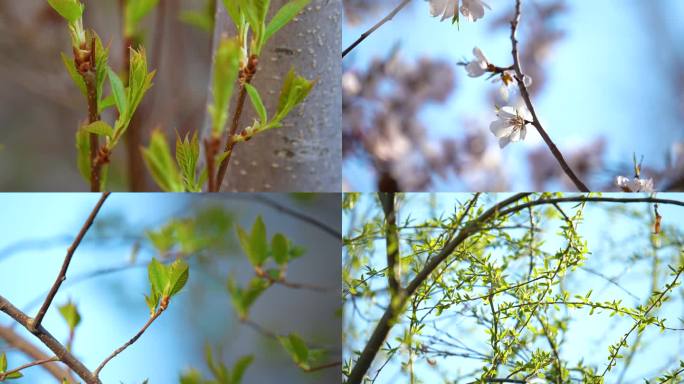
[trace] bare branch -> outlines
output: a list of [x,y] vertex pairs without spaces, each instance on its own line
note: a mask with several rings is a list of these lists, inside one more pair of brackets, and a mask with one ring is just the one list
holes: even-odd
[[66,280],[66,274],[71,260],[74,253],[80,244],[82,240],[94,221],[100,209],[109,195],[109,191],[102,194],[100,199],[91,212],[72,244],[68,249],[62,267],[45,300],[35,318],[30,323],[29,330],[34,330],[40,327],[42,321],[50,305],[64,280]]
[[162,305],[148,320],[138,333],[116,350],[101,363],[94,372],[94,376],[98,379],[100,371],[107,365],[107,363],[130,346],[135,343],[156,319],[162,314],[166,307]]
[[394,18],[398,12],[402,10],[411,0],[404,0],[396,7],[386,16],[373,26],[367,31],[362,34],[357,40],[344,50],[342,54],[342,59],[350,52],[354,49],[375,31],[383,25]]
[[524,82],[524,76],[521,68],[518,50],[518,43],[516,35],[521,15],[521,6],[522,0],[516,0],[515,14],[511,24],[511,33],[510,37],[512,45],[512,54],[514,63],[513,68],[516,74],[516,81],[520,90],[520,94],[524,101],[533,118],[532,124],[537,130],[565,173],[579,190],[583,192],[591,192],[588,188],[573,171],[567,163],[562,154],[543,127],[538,118],[530,97],[527,87]]

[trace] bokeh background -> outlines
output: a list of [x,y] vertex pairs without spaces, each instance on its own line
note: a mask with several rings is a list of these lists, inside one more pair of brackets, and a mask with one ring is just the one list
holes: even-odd
[[[339,366],[313,373],[305,373],[297,368],[277,342],[240,323],[231,305],[225,278],[231,273],[243,286],[254,274],[234,237],[236,223],[249,229],[257,215],[263,215],[269,237],[279,231],[308,251],[289,265],[287,280],[312,284],[330,289],[322,292],[292,289],[276,286],[269,288],[252,308],[251,319],[266,329],[279,334],[299,333],[311,345],[329,349],[328,362],[340,360],[340,240],[317,227],[296,219],[278,206],[312,217],[339,232],[341,219],[339,195],[245,195],[113,194],[105,203],[95,223],[76,252],[66,279],[43,323],[58,340],[65,341],[69,330],[55,307],[71,299],[77,304],[83,320],[76,333],[73,351],[91,369],[137,332],[150,315],[143,296],[149,293],[146,264],[156,253],[145,237],[145,231],[158,229],[171,218],[196,217],[202,212],[211,212],[204,230],[216,233],[227,229],[228,235],[213,250],[190,257],[190,280],[184,290],[139,340],[109,363],[100,376],[105,383],[140,383],[147,378],[153,383],[175,383],[182,371],[193,367],[208,375],[204,352],[206,342],[221,351],[219,357],[229,368],[241,356],[252,353],[255,358],[244,378],[244,383],[326,383],[339,381]],[[66,250],[99,197],[94,194],[1,194],[0,243],[0,293],[23,311],[35,312],[55,278]],[[17,383],[47,383],[53,380],[40,368],[30,368]],[[11,368],[27,362],[24,355],[9,348],[0,339],[0,351],[7,351]],[[13,321],[0,313],[0,323],[8,327]],[[36,340],[22,328],[20,333],[30,340]]]
[[[592,289],[591,300],[600,302],[618,300],[622,306],[634,308],[650,297],[652,278],[656,279],[660,288],[672,280],[667,265],[678,266],[684,244],[684,225],[681,221],[683,207],[660,204],[659,211],[662,216],[662,236],[653,238],[653,204],[625,204],[588,203],[576,229],[586,242],[589,253],[585,262],[575,270],[568,272],[561,285],[572,297],[576,294],[584,295]],[[344,284],[345,300],[344,311],[343,352],[345,361],[358,358],[352,353],[363,348],[387,305],[387,280],[382,274],[368,279],[373,273],[386,267],[385,245],[383,236],[375,236],[373,230],[383,216],[376,195],[362,195],[353,208],[343,213],[343,231],[349,245],[343,248],[344,277],[357,279],[364,272],[369,289],[376,294],[372,297],[359,296],[352,298],[348,293],[349,286]],[[414,342],[424,344],[424,351],[416,350],[414,369],[420,383],[469,383],[475,381],[485,364],[479,356],[491,352],[488,325],[476,322],[471,312],[481,309],[487,314],[488,305],[481,301],[446,308],[440,316],[428,316]],[[642,383],[679,367],[684,351],[684,289],[680,286],[671,292],[671,298],[654,315],[676,330],[660,331],[657,327],[647,328],[640,341],[640,351],[634,355],[632,363],[618,382],[624,366],[624,358],[606,377],[606,383]],[[633,324],[630,318],[610,315],[607,311],[598,311],[591,316],[586,308],[562,308],[555,314],[559,318],[569,318],[568,326],[558,337],[564,342],[558,348],[561,359],[571,365],[583,361],[585,365],[599,367],[601,372],[607,362],[608,346],[617,342]],[[414,193],[403,195],[397,209],[397,224],[408,228],[401,230],[404,256],[421,247],[423,240],[407,243],[407,239],[420,231],[414,227],[433,219],[428,225],[442,222],[471,198],[472,194],[439,194]],[[376,384],[409,382],[407,370],[408,349],[400,342],[409,328],[410,309],[387,336],[387,346],[399,348],[394,356],[383,349],[377,356],[368,372]],[[535,240],[541,250],[552,254],[566,246],[566,242],[558,234],[564,221],[557,215],[553,218],[538,213],[536,226],[539,230]],[[523,229],[504,230],[515,241],[523,237],[530,219],[525,212],[508,222],[508,226],[522,225]],[[524,281],[527,267],[511,263],[504,268],[507,281]],[[506,242],[502,235],[501,242],[486,249],[493,264],[500,266]],[[510,196],[504,193],[482,194],[479,202],[489,206]],[[684,193],[667,193],[657,197],[684,201]],[[576,209],[574,203],[561,204],[566,213],[572,217]],[[422,304],[421,308],[428,307],[442,297],[440,293]],[[435,239],[443,230],[436,227],[427,239]],[[545,339],[536,344],[541,350],[550,351]],[[451,270],[468,268],[455,262]],[[631,346],[635,339],[633,333],[629,340]],[[605,194],[611,198],[625,195]],[[444,281],[451,281],[446,271]]]
[[[407,191],[456,191],[573,190],[536,131],[530,128],[526,141],[500,149],[488,127],[495,118],[495,105],[504,105],[498,97],[498,85],[481,78],[470,78],[458,63],[471,59],[473,46],[479,46],[492,63],[504,67],[512,64],[509,20],[513,14],[514,0],[486,0],[491,9],[475,24],[462,19],[459,27],[430,16],[427,1],[414,0],[392,20],[381,27],[344,59],[344,180],[346,190],[368,191],[394,186]],[[600,1],[524,0],[519,37],[523,70],[533,78],[532,99],[542,123],[570,164],[592,190],[614,190],[613,182],[616,175],[633,176],[633,157],[643,161],[643,176],[655,178],[658,190],[683,190],[684,169],[684,133],[681,122],[684,112],[684,26],[681,22],[684,3],[678,0],[606,0]],[[342,41],[345,48],[401,2],[397,0],[344,0],[346,14]],[[511,103],[515,104],[516,95],[511,95]]]
[[[0,0],[0,191],[83,191],[88,188],[76,168],[75,131],[87,116],[87,109],[82,96],[69,77],[61,60],[60,52],[71,53],[71,45],[64,20],[43,0]],[[211,59],[211,35],[215,0],[162,0],[154,11],[141,22],[150,70],[157,69],[153,87],[147,94],[136,114],[141,131],[141,139],[146,146],[152,129],[161,128],[172,138],[201,128],[204,120]],[[110,43],[110,64],[117,72],[123,67],[124,45],[122,38],[119,0],[85,0],[84,25],[95,28],[105,44]],[[115,154],[110,172],[109,190],[128,190],[124,145]],[[145,170],[142,190],[158,190]],[[103,118],[111,122],[115,118],[110,110]]]

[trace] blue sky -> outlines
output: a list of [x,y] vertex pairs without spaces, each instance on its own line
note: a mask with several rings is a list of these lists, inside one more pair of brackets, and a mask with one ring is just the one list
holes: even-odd
[[[535,98],[534,103],[541,120],[552,138],[563,152],[601,136],[607,139],[606,162],[610,168],[597,181],[611,180],[617,166],[629,167],[633,153],[645,156],[645,165],[662,168],[672,143],[684,137],[678,115],[671,112],[682,104],[671,75],[671,57],[684,54],[679,36],[684,36],[684,26],[677,17],[684,12],[684,2],[673,0],[646,2],[638,0],[605,0],[601,1],[568,1],[569,13],[557,19],[556,24],[568,34],[555,48],[545,65],[548,70],[549,80],[544,91]],[[361,44],[344,62],[351,68],[365,68],[370,59],[386,57],[395,43],[399,43],[402,57],[413,63],[422,56],[444,59],[454,64],[459,89],[446,104],[429,106],[420,115],[421,121],[429,128],[430,136],[436,138],[460,136],[455,130],[465,118],[480,121],[484,130],[495,117],[493,107],[487,103],[487,94],[494,86],[482,78],[471,79],[455,64],[465,58],[470,58],[473,46],[480,47],[492,62],[505,66],[511,63],[509,31],[505,28],[490,32],[486,20],[512,13],[512,1],[489,0],[492,12],[476,23],[462,22],[459,29],[447,22],[440,23],[429,16],[427,2],[415,1]],[[504,150],[503,159],[513,182],[512,190],[528,190],[530,185],[526,177],[525,150],[543,144],[537,132],[530,132],[525,143],[509,146]],[[370,190],[373,186],[373,180],[364,165],[354,160],[346,163],[345,178],[352,181],[356,190]],[[383,16],[376,15],[366,18],[365,23],[355,26],[344,25],[343,43],[345,47]],[[453,190],[462,186],[453,180],[438,180],[435,188]],[[657,31],[650,22],[652,13],[663,12],[665,21]]]
[[[652,257],[647,254],[644,260],[634,263],[625,263],[625,259],[633,253],[648,249],[651,227],[618,211],[623,206],[602,204],[586,208],[583,222],[577,229],[587,242],[590,254],[585,265],[611,277],[620,275],[619,282],[623,287],[643,299],[650,293],[650,272]],[[567,340],[560,352],[562,357],[571,361],[584,360],[602,367],[608,354],[607,344],[616,342],[631,326],[630,322],[618,317],[610,318],[606,315],[587,316],[588,311],[573,309],[569,314],[578,318],[570,323]],[[684,354],[681,332],[668,331],[661,335],[658,330],[648,330],[645,334],[645,353],[638,355],[638,362],[631,366],[626,378],[640,381],[641,377],[654,374],[654,370],[661,368],[679,351],[680,356]],[[428,218],[451,213],[457,201],[463,202],[470,198],[468,194],[444,194],[437,194],[435,209],[429,207],[428,194],[411,194],[400,208],[398,221],[406,220],[409,214],[415,225]],[[633,307],[640,303],[621,289],[581,269],[568,275],[567,289],[573,294],[586,292],[593,288],[592,299],[601,301],[623,299],[623,305]],[[684,318],[684,303],[681,287],[669,303],[658,313],[658,317],[668,319],[669,326],[681,329]],[[680,233],[684,231],[684,225],[677,219],[682,216],[684,208],[660,205],[664,226],[675,227]],[[396,359],[383,371],[376,383],[392,383],[404,377],[400,372],[399,362],[407,360],[405,354],[402,359]],[[453,375],[453,368],[457,367],[466,372],[479,366],[468,359],[453,358],[449,360],[438,361],[438,366]],[[476,326],[470,335],[455,334],[470,345],[480,346],[479,350],[488,350],[482,326]],[[545,242],[542,249],[553,252],[565,246],[554,233],[557,227],[555,223],[542,235]],[[368,211],[371,218],[378,212],[376,205],[369,196],[365,196],[356,208],[356,220],[361,220]],[[385,267],[384,243],[378,239],[375,252],[371,254],[371,265],[378,269]],[[423,361],[418,367],[419,378],[425,382],[439,382],[440,376]],[[663,249],[658,252],[661,262],[660,271],[666,270],[666,260],[682,250],[676,249]],[[448,332],[460,326],[458,322],[447,320],[439,323],[441,331]],[[652,206],[645,204],[629,205],[630,210],[652,214]],[[377,305],[385,305],[379,295],[369,317],[374,320],[381,316]],[[343,218],[344,236],[349,236],[351,213],[344,213]],[[393,345],[397,344],[393,337],[400,336],[405,327],[397,326],[388,338]],[[659,197],[683,200],[684,195],[660,194]],[[370,333],[376,324],[367,322],[365,331]],[[573,212],[572,204],[564,204],[567,214]],[[494,198],[487,196],[491,200],[500,200],[508,195],[500,194]],[[377,279],[376,288],[385,285],[385,280]],[[356,316],[356,329],[362,327],[360,318]],[[345,345],[345,358],[348,358],[350,345]],[[360,308],[366,308],[362,301],[356,301]],[[354,348],[361,348],[362,344],[353,344]],[[674,368],[679,364],[673,363],[667,368]],[[350,321],[348,314],[344,321]]]
[[[239,356],[254,353],[257,357],[245,378],[246,382],[310,383],[339,376],[334,369],[315,374],[302,373],[276,343],[239,324],[229,302],[224,279],[231,272],[241,283],[254,275],[237,248],[219,263],[220,269],[207,273],[205,268],[195,268],[191,259],[190,283],[139,341],[116,358],[101,372],[104,383],[138,384],[148,377],[151,384],[177,382],[179,373],[190,366],[206,372],[203,352],[205,341],[222,348],[224,359],[230,366]],[[68,246],[100,196],[95,194],[0,194],[0,206],[4,207],[0,221],[0,293],[20,308],[32,314],[36,312],[36,299],[40,302],[56,277]],[[105,357],[135,334],[147,320],[149,313],[143,295],[149,292],[146,268],[134,268],[72,284],[79,275],[111,266],[126,265],[135,239],[94,241],[92,228],[74,256],[66,281],[56,297],[54,305],[61,305],[70,297],[76,302],[83,319],[77,331],[74,347],[75,354],[89,367],[94,369]],[[263,215],[268,233],[283,232],[296,244],[305,246],[308,252],[290,265],[288,276],[292,281],[333,287],[339,283],[339,242],[314,228],[293,221],[289,216],[233,195],[223,196],[168,194],[113,194],[105,203],[94,225],[106,219],[120,226],[119,230],[139,237],[144,229],[157,227],[171,217],[188,216],[194,212],[194,207],[209,204],[224,204],[243,227],[250,227],[257,214]],[[252,315],[265,327],[280,334],[297,332],[309,340],[333,345],[339,342],[340,317],[335,313],[339,308],[337,293],[323,294],[273,287],[253,306]],[[294,203],[286,196],[269,195],[274,199],[335,226],[339,225],[339,201],[332,196],[319,199],[310,206]],[[43,323],[58,340],[66,340],[68,330],[54,306],[48,313]],[[26,374],[31,380],[18,380],[18,384],[51,381],[40,368],[34,368]],[[9,353],[10,367],[19,366],[27,361],[21,354]],[[143,246],[138,257],[142,264],[154,255],[149,246]],[[4,326],[12,323],[7,316],[0,313],[0,321]]]

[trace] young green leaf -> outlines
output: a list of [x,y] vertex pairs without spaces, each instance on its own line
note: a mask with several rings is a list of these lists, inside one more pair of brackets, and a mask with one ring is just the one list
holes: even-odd
[[168,296],[173,296],[179,292],[180,292],[187,282],[189,277],[189,267],[187,263],[182,259],[178,259],[171,264],[168,268],[169,282],[170,286]]
[[81,18],[84,10],[84,7],[79,0],[48,0],[48,2],[52,8],[60,14],[66,20],[71,23],[75,22]]
[[266,260],[268,255],[268,245],[266,237],[266,232],[265,225],[260,215],[258,216],[253,225],[250,234],[247,234],[243,227],[237,226],[237,233],[240,244],[248,259],[253,266],[258,267],[262,266]]
[[6,354],[7,353],[4,352],[0,353],[0,372],[5,372],[7,368],[7,361]]
[[283,234],[277,233],[272,237],[271,244],[272,254],[276,263],[279,265],[283,265],[287,263],[289,256],[289,241]]
[[238,286],[236,282],[232,276],[229,276],[227,283],[227,288],[231,296],[231,301],[238,315],[241,319],[245,319],[248,317],[250,308],[259,296],[271,285],[268,281],[256,277],[252,279],[244,289]]
[[300,103],[308,96],[316,81],[310,81],[296,74],[292,67],[285,78],[281,91],[277,111],[276,121],[280,121],[285,117]]
[[135,35],[136,33],[139,22],[158,4],[159,0],[129,0],[124,2],[126,7],[125,12],[125,35],[130,37]]
[[93,133],[98,135],[107,137],[111,137],[113,133],[113,129],[110,125],[103,121],[99,120],[92,123],[88,125],[83,126],[82,129],[89,133]]
[[147,167],[152,175],[154,180],[161,189],[166,192],[182,192],[184,191],[182,178],[171,156],[170,151],[165,136],[158,130],[153,131],[149,147],[142,149],[143,158]]
[[278,336],[278,339],[283,347],[288,353],[296,364],[300,366],[308,366],[309,350],[302,338],[295,333],[291,333],[290,335],[286,336]]
[[128,103],[125,89],[123,83],[118,75],[110,68],[107,68],[110,84],[117,108],[119,112],[120,116],[126,116],[128,112]]
[[182,139],[177,134],[176,145],[176,161],[180,170],[184,186],[187,191],[194,192],[201,192],[201,185],[197,179],[196,171],[200,153],[199,142],[197,132],[195,132],[190,140],[187,135]]
[[75,66],[73,58],[70,58],[62,52],[60,54],[65,67],[70,76],[75,84],[79,89],[83,95],[83,96],[87,98],[87,88],[84,80],[82,76],[78,71]]
[[71,332],[73,332],[79,324],[81,320],[81,317],[76,306],[73,302],[69,301],[68,303],[63,305],[58,308],[60,313],[66,322]]
[[213,102],[209,107],[209,112],[212,118],[212,131],[214,135],[220,136],[228,118],[228,110],[239,68],[240,48],[238,42],[234,39],[225,38],[221,41],[215,54],[214,63],[214,74],[212,90],[213,94]]
[[268,121],[267,112],[263,102],[259,94],[257,89],[250,84],[245,84],[246,90],[250,98],[252,104],[260,117],[261,123],[265,125]]
[[169,272],[166,267],[155,258],[148,264],[148,276],[150,283],[151,287],[152,297],[156,297],[161,296],[169,285],[170,279]]
[[291,0],[279,9],[275,15],[267,25],[264,35],[264,44],[277,32],[286,25],[305,7],[312,1],[310,0]]
[[254,360],[253,356],[243,356],[237,361],[233,367],[232,372],[230,376],[230,384],[241,384],[244,373]]

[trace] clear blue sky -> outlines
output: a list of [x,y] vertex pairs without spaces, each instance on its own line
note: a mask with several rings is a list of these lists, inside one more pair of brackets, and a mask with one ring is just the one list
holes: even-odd
[[[588,207],[585,211],[584,221],[577,230],[587,241],[590,254],[585,265],[611,277],[626,273],[618,279],[622,286],[643,299],[650,293],[650,278],[651,258],[646,255],[645,261],[634,263],[624,262],[629,256],[648,248],[651,227],[614,211],[621,205],[602,204]],[[571,309],[569,315],[577,319],[571,321],[566,341],[560,352],[562,358],[572,361],[584,360],[602,367],[608,355],[607,344],[616,342],[633,324],[621,317],[609,318],[607,314],[597,314],[588,318],[588,311]],[[641,382],[641,377],[663,367],[679,350],[679,356],[684,355],[680,333],[669,331],[661,335],[658,330],[650,330],[645,333],[645,353],[640,354],[626,376],[627,382]],[[410,217],[416,225],[429,217],[438,217],[442,214],[449,215],[457,201],[463,202],[470,198],[468,194],[444,194],[436,195],[434,209],[429,206],[428,194],[412,194],[400,208],[398,222]],[[581,270],[569,273],[566,288],[573,294],[584,293],[593,288],[592,300],[601,300],[623,299],[623,305],[633,307],[638,304],[635,299],[603,279]],[[473,327],[468,335],[455,331],[462,328],[459,322],[444,321],[439,323],[441,331],[450,332],[469,345],[479,346],[481,350],[487,350],[487,339],[482,326]],[[681,288],[674,292],[674,298],[657,314],[659,318],[666,318],[670,327],[681,328],[684,321],[684,302]],[[678,220],[684,212],[684,208],[660,205],[660,211],[663,216],[663,225],[675,227],[680,233],[684,231],[684,224]],[[477,362],[459,357],[446,360],[437,359],[440,370],[454,373],[455,366],[465,372],[478,367]],[[407,361],[405,354],[388,365],[375,383],[392,383],[401,381],[399,363]],[[557,227],[556,223],[540,237],[546,242],[541,248],[553,253],[565,245],[554,233]],[[356,220],[361,220],[367,213],[372,218],[377,212],[377,203],[372,201],[373,197],[365,196],[356,209]],[[379,239],[369,262],[376,270],[386,267],[384,245]],[[442,382],[434,369],[429,368],[423,359],[417,371],[420,379],[427,383]],[[662,249],[659,254],[662,262],[661,271],[666,271],[666,259],[681,251],[677,249]],[[382,297],[378,296],[369,317],[374,320],[381,316],[380,307],[385,305]],[[388,339],[394,347],[397,343],[394,337],[399,337],[406,327],[401,325],[394,328]],[[652,212],[652,206],[644,204],[629,205],[630,210]],[[343,229],[348,237],[351,215],[346,212],[343,216]],[[684,194],[658,195],[664,197],[684,200]],[[383,287],[386,280],[376,279],[375,288]],[[571,214],[573,204],[564,204],[564,209]],[[364,312],[366,307],[362,300],[357,300],[357,304]],[[366,325],[369,334],[375,325],[374,321]],[[349,357],[350,345],[345,345],[345,358]],[[489,196],[490,202],[507,196],[499,193],[494,200]],[[357,318],[356,330],[361,327],[361,321]],[[675,368],[679,364],[672,363],[668,368]],[[356,343],[353,348],[361,348],[362,344]],[[366,340],[367,335],[359,340]]]
[[[563,151],[600,137],[607,138],[607,154],[605,159],[610,169],[597,180],[604,182],[611,179],[618,165],[630,166],[633,152],[645,156],[645,164],[658,168],[663,167],[666,154],[673,142],[684,138],[679,116],[671,112],[682,103],[668,65],[673,56],[684,57],[682,49],[684,2],[677,0],[644,1],[640,0],[604,0],[600,1],[568,1],[569,13],[557,19],[557,25],[568,34],[554,49],[550,60],[545,63],[550,78],[544,91],[534,100],[540,118],[551,136]],[[459,30],[446,21],[441,23],[429,16],[427,1],[416,1],[360,45],[344,62],[352,68],[365,68],[371,59],[386,57],[396,42],[400,44],[401,55],[411,63],[424,56],[443,59],[453,63],[457,76],[458,90],[445,105],[429,106],[419,116],[433,138],[461,137],[460,123],[468,119],[480,120],[484,130],[495,118],[493,108],[487,101],[487,92],[494,87],[482,78],[469,79],[462,68],[455,65],[464,58],[470,58],[473,46],[479,46],[492,62],[505,66],[511,63],[509,32],[506,28],[491,32],[486,20],[512,14],[513,1],[489,0],[492,11],[476,23],[462,22]],[[529,132],[525,143],[507,146],[502,158],[511,176],[513,190],[530,190],[525,164],[525,150],[543,144],[537,132]],[[357,161],[348,161],[345,176],[357,190],[373,189],[373,180],[365,166]],[[347,46],[383,15],[374,15],[358,26],[344,25],[343,45]],[[440,190],[458,190],[462,186],[452,180],[438,180],[436,188]],[[662,12],[666,22],[659,25],[659,31],[653,27],[651,15]]]

